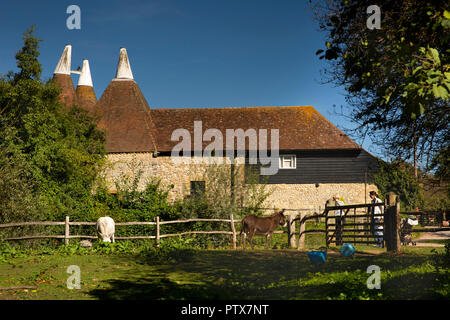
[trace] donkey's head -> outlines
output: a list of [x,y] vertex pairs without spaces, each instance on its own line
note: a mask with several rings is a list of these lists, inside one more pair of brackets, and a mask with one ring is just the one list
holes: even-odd
[[280,221],[279,219],[279,225],[283,227],[286,227],[287,225],[287,220],[285,214],[284,216],[285,209],[282,209],[282,210],[276,213],[279,217]]

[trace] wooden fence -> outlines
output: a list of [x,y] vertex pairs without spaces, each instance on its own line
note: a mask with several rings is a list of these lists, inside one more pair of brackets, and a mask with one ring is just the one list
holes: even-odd
[[[155,225],[155,231],[153,235],[120,237],[114,238],[120,240],[143,239],[154,239],[158,248],[161,238],[179,236],[191,234],[224,234],[231,235],[231,245],[234,250],[237,246],[237,238],[236,223],[241,223],[241,219],[235,220],[233,214],[229,214],[229,219],[188,219],[182,220],[160,221],[160,217],[155,217],[155,221],[141,222],[116,222],[115,226],[151,225]],[[290,208],[284,210],[294,212],[286,214],[287,218],[287,230],[277,230],[273,233],[282,234],[287,233],[287,241],[288,247],[303,250],[305,247],[305,238],[306,234],[317,233],[323,233],[326,241],[328,240],[327,228],[306,230],[306,222],[313,220],[319,221],[324,217],[326,224],[329,217],[328,213],[336,210],[357,209],[363,209],[367,210],[375,206],[386,205],[384,204],[360,204],[326,208],[322,213],[306,214],[313,209],[297,208],[298,209]],[[35,225],[46,226],[65,225],[65,230],[64,235],[38,235],[7,238],[2,240],[46,239],[45,238],[63,239],[65,244],[69,244],[69,240],[77,238],[92,239],[97,239],[97,236],[81,235],[70,235],[70,226],[95,226],[97,222],[79,222],[71,221],[67,215],[64,222],[20,222],[16,223],[0,224],[0,228],[18,227]],[[229,224],[230,228],[229,231],[220,230],[214,231],[187,231],[178,233],[166,234],[161,234],[161,225],[185,223],[191,222],[221,222]],[[392,240],[388,237],[388,242],[392,243],[392,247],[394,251],[398,250],[399,242],[398,231],[399,227],[400,211],[399,203],[397,197],[396,200],[386,207],[388,211],[385,210],[385,224],[388,228],[384,230],[384,234],[392,234]],[[418,229],[414,232],[429,232],[445,230],[449,230],[449,228],[441,228],[429,229]],[[296,232],[296,222],[299,221],[299,230]],[[273,210],[273,208],[262,208],[265,210]],[[389,227],[392,223],[392,231]],[[389,223],[386,224],[386,218]],[[298,241],[295,239],[298,235]],[[413,213],[410,214],[418,214],[417,212]]]
[[[234,220],[233,214],[230,214],[230,219],[187,219],[183,220],[161,221],[160,220],[159,216],[155,217],[155,221],[143,222],[116,222],[115,226],[151,225],[156,226],[154,235],[140,236],[116,237],[114,238],[120,240],[143,239],[155,239],[157,247],[159,247],[160,241],[161,238],[178,236],[190,234],[228,234],[232,235],[232,247],[236,249],[236,232],[235,223],[240,223],[241,220]],[[95,226],[97,222],[78,222],[70,221],[69,215],[65,217],[65,222],[21,222],[4,224],[0,224],[0,228],[19,227],[36,225],[43,226],[48,226],[65,225],[65,231],[64,235],[40,235],[16,237],[2,239],[8,241],[15,240],[38,239],[52,238],[55,239],[64,239],[64,244],[69,244],[69,240],[74,238],[97,239],[99,236],[79,235],[70,235],[70,226]],[[230,224],[230,231],[189,231],[171,234],[161,234],[160,230],[160,226],[169,224],[195,222],[224,222]]]
[[[231,245],[234,250],[237,246],[237,234],[240,230],[236,230],[236,223],[241,224],[241,219],[235,220],[233,214],[230,214],[229,219],[203,219],[199,218],[195,219],[173,220],[169,221],[161,221],[159,216],[155,217],[155,221],[141,222],[116,222],[115,226],[151,225],[155,225],[155,231],[154,235],[119,237],[114,238],[120,240],[145,239],[155,239],[156,244],[159,248],[160,238],[179,236],[191,234],[226,234],[231,235]],[[63,239],[65,244],[69,244],[69,239],[97,239],[99,236],[83,235],[72,235],[70,232],[70,226],[95,226],[97,222],[82,222],[70,221],[69,216],[66,216],[65,222],[17,222],[5,224],[0,224],[0,229],[4,228],[30,226],[65,226],[65,230],[64,235],[40,235],[13,237],[2,239],[8,241],[34,239]],[[229,224],[230,231],[219,230],[205,231],[187,231],[178,233],[166,234],[161,234],[161,225],[177,224],[182,223],[188,223],[190,222],[221,222]],[[289,223],[287,231],[281,230],[273,231],[277,234],[288,234],[288,245],[292,248],[296,248],[295,235],[303,235],[304,233],[319,232],[324,232],[324,230],[311,230],[305,231],[305,222],[310,219],[314,219],[319,215],[308,216],[305,220],[301,222],[299,232],[295,232],[295,222],[300,218],[295,218],[298,214],[290,214],[286,216]],[[298,208],[298,209],[289,208],[285,211],[300,211],[298,210],[310,211],[311,209]],[[300,238],[300,248],[304,248],[304,237]],[[302,212],[299,217],[305,217],[306,213]],[[263,208],[263,210],[273,210],[273,208]]]
[[[155,225],[155,235],[119,237],[114,238],[120,240],[145,239],[155,239],[156,245],[159,248],[160,238],[179,236],[191,234],[226,234],[231,235],[231,245],[234,250],[237,246],[237,233],[235,223],[241,223],[241,219],[235,220],[232,213],[229,219],[188,219],[182,220],[160,221],[160,217],[155,217],[155,221],[141,222],[116,222],[114,226],[151,225]],[[292,248],[298,247],[299,250],[304,249],[305,239],[305,234],[310,233],[323,233],[326,231],[320,229],[306,230],[305,224],[308,220],[321,218],[324,214],[307,215],[305,211],[310,211],[313,209],[303,208],[289,208],[285,211],[294,211],[299,212],[299,218],[296,213],[290,214],[286,214],[288,225],[287,230],[277,230],[273,232],[276,234],[287,234],[287,238],[288,246]],[[0,228],[19,227],[36,225],[43,226],[52,226],[65,225],[65,230],[64,235],[39,235],[15,237],[2,239],[9,241],[16,240],[39,239],[63,239],[65,244],[69,244],[69,240],[78,238],[87,239],[97,239],[99,236],[81,235],[74,235],[70,234],[70,226],[95,226],[97,222],[79,222],[71,221],[68,215],[64,222],[19,222],[4,224],[0,224]],[[188,223],[191,222],[221,222],[230,224],[230,231],[188,231],[170,234],[161,234],[160,226],[165,225],[183,223]],[[296,221],[300,221],[300,227],[298,232],[296,232]],[[296,240],[295,236],[299,236],[298,246]],[[273,210],[273,208],[263,208],[263,210]]]
[[438,210],[440,211],[433,210],[411,211],[410,212],[400,211],[400,213],[406,215],[410,216],[414,216],[419,219],[418,220],[419,224],[423,227],[430,226],[438,226],[442,225],[443,221],[446,221],[450,219],[450,209],[445,209],[447,210]]

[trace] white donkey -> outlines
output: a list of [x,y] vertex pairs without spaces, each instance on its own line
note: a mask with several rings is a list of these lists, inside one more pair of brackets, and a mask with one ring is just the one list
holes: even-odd
[[112,242],[114,243],[115,224],[114,220],[110,217],[100,217],[97,221],[96,225],[97,229],[98,236],[105,242]]

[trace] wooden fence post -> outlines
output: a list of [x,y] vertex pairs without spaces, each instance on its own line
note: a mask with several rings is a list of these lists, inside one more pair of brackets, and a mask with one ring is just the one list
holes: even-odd
[[69,218],[70,220],[69,216],[66,216],[65,219],[65,245],[69,245],[69,239],[70,231]]
[[295,232],[295,219],[296,215],[295,213],[291,215],[289,215],[288,214],[287,219],[288,225],[287,223],[288,231],[288,245],[290,248],[294,248],[296,247]]
[[401,223],[400,210],[400,202],[399,197],[397,197],[397,201],[395,207],[394,226],[394,237],[393,242],[394,246],[393,247],[393,251],[398,252],[400,252],[401,245],[400,238],[400,227]]
[[236,240],[237,242],[236,236],[236,232],[234,222],[233,214],[231,212],[230,217],[230,222],[232,234],[232,249],[236,249]]
[[386,243],[386,247],[387,251],[395,252],[399,252],[401,244],[400,243],[400,202],[397,195],[393,192],[389,192],[387,196],[387,203],[388,207],[385,209],[384,218],[384,222],[385,228],[384,230]]
[[303,234],[301,233],[305,231],[305,223],[306,222],[302,221],[306,214],[304,213],[300,213],[299,232],[298,244],[297,248],[300,252],[300,250],[304,249],[305,243],[305,236],[304,232]]
[[156,242],[156,247],[159,248],[160,244],[160,225],[159,216],[157,216],[155,217],[156,227],[156,238],[155,236]]

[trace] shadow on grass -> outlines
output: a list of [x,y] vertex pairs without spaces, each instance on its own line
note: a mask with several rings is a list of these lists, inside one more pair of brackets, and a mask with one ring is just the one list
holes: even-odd
[[418,299],[423,300],[450,299],[448,294],[440,294],[436,292],[437,282],[436,277],[434,273],[426,273],[412,272],[407,274],[391,278],[383,283],[383,291],[389,296],[394,296],[395,299],[402,300]]
[[89,292],[90,295],[102,300],[181,300],[188,299],[192,300],[219,299],[225,299],[230,298],[223,292],[213,287],[209,286],[189,284],[185,284],[181,285],[165,277],[151,278],[141,277],[130,280],[111,280],[106,282],[109,288],[99,289],[95,289]]
[[169,259],[156,261],[151,256],[136,258],[139,264],[152,266],[155,273],[148,276],[132,274],[126,279],[108,280],[106,288],[93,290],[88,293],[99,299],[165,299],[172,300],[191,299],[196,300],[219,299],[375,299],[433,299],[438,297],[426,288],[433,286],[433,275],[428,273],[418,274],[412,272],[390,277],[384,280],[382,291],[367,290],[366,280],[370,275],[366,273],[367,267],[374,264],[380,266],[382,272],[399,273],[406,268],[420,268],[427,260],[427,255],[360,255],[354,258],[341,257],[335,252],[329,252],[327,262],[320,266],[312,266],[306,253],[288,250],[225,251],[213,250],[178,250],[169,255]]

